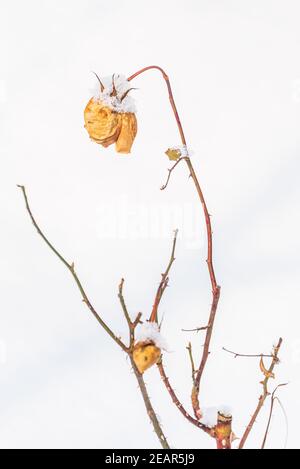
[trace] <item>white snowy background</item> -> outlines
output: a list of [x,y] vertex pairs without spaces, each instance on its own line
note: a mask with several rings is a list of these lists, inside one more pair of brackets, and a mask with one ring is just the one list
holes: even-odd
[[[206,407],[222,404],[232,406],[234,432],[240,437],[256,405],[261,390],[258,360],[235,358],[221,350],[223,346],[242,353],[269,353],[274,343],[282,336],[281,365],[276,368],[276,383],[290,382],[278,392],[288,417],[289,431],[287,447],[294,448],[298,445],[300,375],[299,242],[300,61],[300,6],[298,0],[205,0],[123,1],[79,0],[3,0],[0,9],[0,96],[1,208],[0,278],[1,292],[0,335],[0,447],[5,448],[110,448],[159,447],[129,365],[124,355],[97,324],[83,303],[70,275],[39,238],[25,212],[22,196],[16,184],[26,184],[34,214],[53,243],[75,266],[93,302],[111,327],[125,338],[127,333],[117,298],[117,286],[122,275],[126,278],[125,291],[130,312],[149,314],[158,281],[168,259],[173,229],[180,228],[177,258],[161,308],[164,318],[163,331],[171,351],[165,354],[166,370],[180,398],[190,410],[191,378],[186,346],[190,339],[199,358],[204,335],[184,333],[180,330],[206,324],[210,303],[210,286],[205,262],[206,250],[204,225],[195,191],[184,166],[178,168],[166,192],[159,191],[170,165],[164,151],[170,146],[180,144],[165,87],[159,72],[151,71],[135,80],[139,130],[131,156],[118,155],[91,142],[83,126],[83,111],[95,82],[91,69],[104,77],[115,72],[129,74],[146,65],[157,64],[165,68],[170,77],[195,166],[206,196],[214,227],[215,269],[222,291],[210,357],[203,382],[201,400]],[[144,376],[171,447],[194,448],[214,447],[214,441],[185,421],[169,399],[154,367]],[[280,406],[275,407],[267,447],[281,448],[285,445],[286,425]],[[269,410],[266,404],[247,443],[247,447],[260,447]]]

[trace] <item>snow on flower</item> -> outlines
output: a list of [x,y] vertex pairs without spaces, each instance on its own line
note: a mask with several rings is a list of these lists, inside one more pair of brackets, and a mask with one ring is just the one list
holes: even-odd
[[167,344],[160,332],[158,324],[154,322],[150,322],[148,321],[138,326],[136,330],[136,343],[138,342],[142,342],[151,341],[160,349],[167,350]]
[[[101,82],[105,88],[101,92],[101,87],[98,81],[96,86],[92,91],[93,96],[95,101],[101,102],[114,111],[120,113],[136,113],[135,101],[129,93],[125,94],[132,88],[130,83],[124,75],[120,74],[114,74],[113,76],[101,77]],[[115,87],[116,94],[113,93]],[[126,96],[123,98],[124,94]]]
[[201,409],[202,415],[202,417],[199,421],[209,428],[213,428],[217,425],[218,417],[218,413],[220,413],[225,417],[231,417],[232,413],[232,411],[230,407],[226,405],[222,404],[217,407],[205,407]]

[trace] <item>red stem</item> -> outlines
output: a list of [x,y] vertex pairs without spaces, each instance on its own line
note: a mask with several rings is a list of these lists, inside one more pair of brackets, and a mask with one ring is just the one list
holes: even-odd
[[185,137],[179,116],[175,103],[170,83],[168,76],[162,68],[158,66],[152,65],[139,70],[128,78],[128,81],[130,81],[139,75],[151,69],[155,69],[159,70],[162,74],[167,86],[170,101],[173,111],[178,127],[183,145],[186,145],[186,141]]

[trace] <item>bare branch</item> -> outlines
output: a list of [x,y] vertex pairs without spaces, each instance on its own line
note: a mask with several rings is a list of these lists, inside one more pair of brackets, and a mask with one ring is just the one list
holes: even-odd
[[276,386],[276,387],[272,393],[271,398],[270,411],[266,429],[262,444],[261,449],[264,449],[269,431],[269,429],[272,417],[273,412],[274,402],[276,398],[275,395],[279,387],[285,386],[289,383],[283,383]]
[[[220,287],[217,283],[214,271],[213,260],[212,237],[212,230],[210,218],[205,199],[191,160],[189,156],[184,158],[188,167],[190,176],[193,181],[196,190],[201,204],[205,219],[207,238],[207,263],[212,289],[212,304],[208,322],[209,326],[206,332],[206,334],[201,361],[195,379],[196,383],[191,394],[198,398],[193,401],[196,406],[194,409],[195,417],[199,414],[200,409],[198,396],[200,391],[200,383],[209,354],[209,349],[211,340],[215,317],[218,305],[220,294]],[[162,75],[168,89],[169,99],[178,128],[182,144],[186,146],[186,140],[181,122],[174,99],[169,77],[162,68],[155,65],[151,65],[140,70],[135,73],[128,78],[128,81],[130,81],[139,75],[149,70],[154,69],[158,70]]]
[[179,163],[185,159],[185,157],[180,157],[176,162],[172,167],[173,168],[168,169],[168,175],[167,179],[165,183],[161,188],[162,191],[166,189],[169,183],[172,173],[178,165]]
[[207,329],[205,339],[201,361],[195,379],[195,383],[192,392],[192,398],[193,396],[192,402],[195,416],[198,417],[201,413],[201,409],[199,401],[200,383],[204,370],[208,357],[210,353],[209,348],[212,335],[214,322],[220,295],[220,288],[221,287],[217,286],[215,291],[213,291],[213,300],[209,317],[209,325]]

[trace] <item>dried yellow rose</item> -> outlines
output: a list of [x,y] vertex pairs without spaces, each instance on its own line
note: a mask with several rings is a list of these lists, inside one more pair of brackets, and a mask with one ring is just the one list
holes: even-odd
[[91,98],[88,103],[84,111],[84,115],[85,127],[91,139],[97,143],[105,147],[115,143],[116,151],[120,153],[130,153],[133,142],[137,133],[137,120],[134,112],[126,112],[123,105],[130,89],[129,89],[119,97],[114,80],[114,75],[112,78],[112,88],[107,91],[97,75],[101,88],[101,93],[99,98]]

